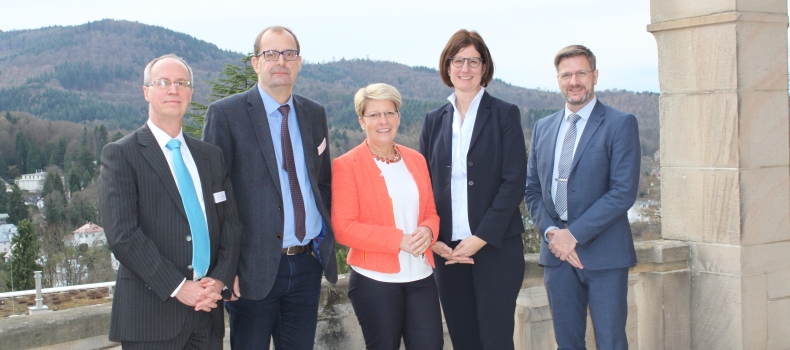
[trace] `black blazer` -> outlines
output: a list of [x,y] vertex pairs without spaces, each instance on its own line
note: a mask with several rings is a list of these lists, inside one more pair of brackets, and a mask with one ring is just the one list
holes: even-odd
[[[192,279],[192,242],[188,239],[190,228],[178,189],[165,157],[148,126],[144,126],[116,142],[108,144],[102,150],[99,195],[99,207],[109,245],[120,263],[111,315],[110,339],[132,341],[160,341],[174,338],[181,330],[188,315],[197,311],[169,296],[185,278]],[[218,148],[185,135],[185,140],[198,169],[205,205],[205,210],[211,246],[211,258],[207,276],[221,281],[232,288],[236,268],[241,230],[230,180],[226,175],[222,153]],[[213,323],[212,330],[217,337],[224,337],[224,309],[220,306],[210,312]],[[227,200],[216,203],[214,194],[224,191]]]
[[[467,189],[469,225],[472,233],[498,249],[505,238],[523,233],[524,228],[519,209],[526,181],[527,156],[518,107],[493,97],[487,91],[483,94],[479,107],[467,156]],[[441,219],[439,240],[449,243],[452,239],[451,167],[453,105],[449,103],[426,114],[420,140],[419,149],[427,161],[432,181],[434,197],[438,214]]]
[[[284,221],[284,214],[277,162],[270,132],[267,115],[257,85],[248,91],[224,98],[211,104],[207,111],[203,136],[204,140],[219,147],[224,154],[239,206],[239,217],[243,225],[242,244],[237,273],[239,277],[241,295],[246,299],[260,300],[266,297],[271,289],[277,273],[282,252]],[[326,114],[323,106],[307,98],[293,94],[293,101],[301,135],[309,179],[319,212],[328,231],[318,247],[326,279],[333,284],[337,281],[337,268],[334,251],[335,240],[330,221],[331,183],[330,152]]]

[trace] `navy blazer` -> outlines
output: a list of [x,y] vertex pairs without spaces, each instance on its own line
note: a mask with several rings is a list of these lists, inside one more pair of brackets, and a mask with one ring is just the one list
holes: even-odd
[[[283,202],[277,162],[267,116],[257,85],[247,91],[224,98],[211,104],[207,110],[203,136],[204,140],[222,149],[234,188],[240,220],[243,226],[238,272],[241,295],[246,299],[259,300],[265,298],[271,289],[277,273],[282,252],[284,221]],[[305,161],[311,188],[316,199],[316,205],[327,229],[327,233],[317,248],[321,258],[326,279],[333,284],[337,279],[337,269],[334,251],[335,239],[330,223],[331,175],[328,130],[325,109],[319,104],[307,98],[293,94],[293,101],[303,145]]]
[[[636,258],[627,212],[634,204],[638,190],[641,155],[637,120],[634,116],[607,106],[597,100],[576,148],[568,181],[568,228],[578,242],[576,250],[580,260],[586,269],[595,270],[635,266]],[[564,116],[564,108],[554,114],[538,121],[533,131],[527,173],[526,204],[531,217],[541,236],[550,226],[563,227],[555,208],[551,194],[555,150],[559,128]],[[562,262],[550,252],[547,241],[541,240],[540,264],[547,266],[557,266]]]
[[[525,232],[519,208],[526,179],[526,149],[518,107],[493,97],[486,91],[481,98],[467,156],[467,191],[469,224],[472,233],[485,241],[493,247],[500,248],[504,239]],[[440,240],[449,244],[452,239],[452,205],[451,194],[452,138],[452,123],[454,111],[452,104],[448,104],[429,112],[426,116],[420,138],[419,150],[426,159],[430,173],[437,212],[440,218]]]

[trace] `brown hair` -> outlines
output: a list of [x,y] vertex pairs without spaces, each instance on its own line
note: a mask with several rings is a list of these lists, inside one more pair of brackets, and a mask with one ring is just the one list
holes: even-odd
[[494,68],[494,64],[490,52],[481,36],[475,31],[469,31],[462,28],[450,38],[441,54],[439,63],[440,71],[440,75],[445,85],[449,87],[453,87],[449,74],[450,59],[464,48],[472,44],[481,55],[483,63],[483,70],[481,80],[481,85],[486,88],[493,78]]
[[265,32],[270,31],[277,33],[287,32],[293,36],[296,46],[296,50],[301,52],[300,47],[299,41],[295,34],[288,28],[281,26],[272,26],[262,30],[257,36],[254,45],[253,57],[259,54],[261,49],[260,44],[261,39]]
[[586,47],[582,45],[570,45],[560,50],[555,56],[554,61],[555,68],[558,72],[559,65],[562,59],[580,56],[585,56],[589,63],[592,71],[596,71],[596,59],[594,53]]

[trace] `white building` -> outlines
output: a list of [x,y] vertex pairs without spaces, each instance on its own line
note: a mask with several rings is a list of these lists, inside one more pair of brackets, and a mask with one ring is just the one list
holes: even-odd
[[64,243],[68,246],[75,247],[81,244],[85,244],[90,247],[107,245],[106,237],[103,228],[93,223],[89,222],[76,230],[70,235],[64,237]]
[[24,174],[19,178],[15,180],[15,184],[22,190],[32,192],[39,192],[43,190],[46,179],[47,173],[42,171],[37,171],[36,173],[30,174]]
[[4,224],[0,226],[0,255],[3,255],[9,251],[11,247],[11,241],[13,237],[17,232],[17,227],[12,224]]
[[9,223],[7,222],[10,217],[10,215],[5,213],[0,213],[0,225],[5,224]]

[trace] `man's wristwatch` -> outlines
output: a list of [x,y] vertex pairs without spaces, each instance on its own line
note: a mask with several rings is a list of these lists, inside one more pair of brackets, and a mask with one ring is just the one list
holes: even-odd
[[232,296],[232,292],[230,288],[224,287],[220,294],[224,301],[225,300],[230,300]]

